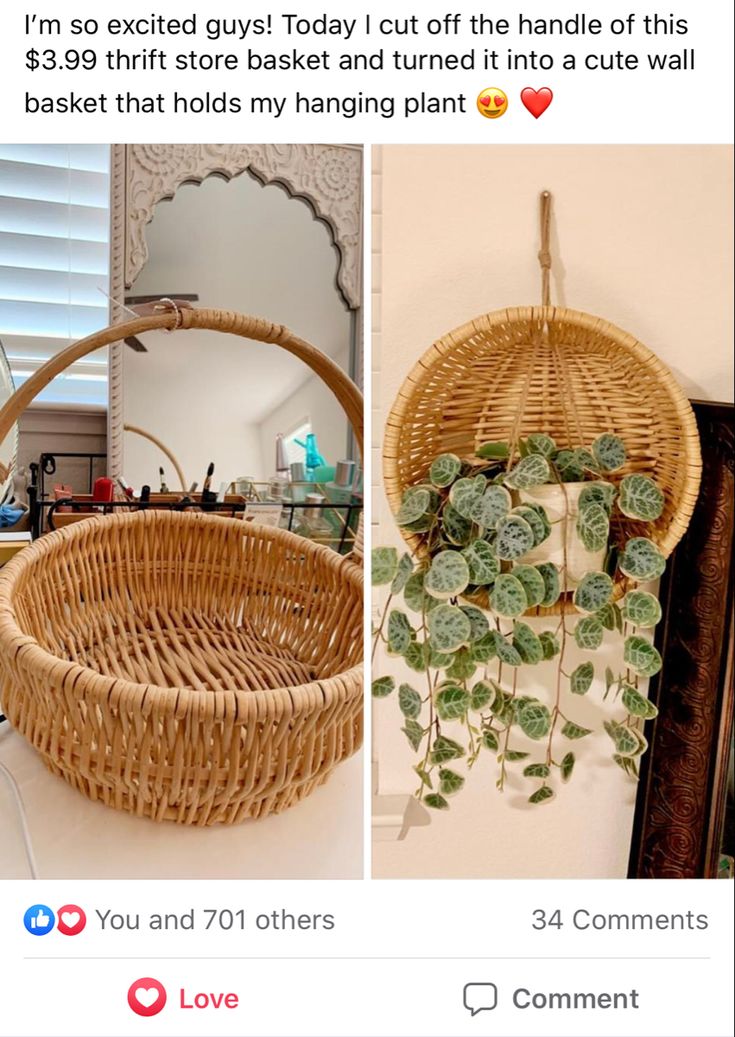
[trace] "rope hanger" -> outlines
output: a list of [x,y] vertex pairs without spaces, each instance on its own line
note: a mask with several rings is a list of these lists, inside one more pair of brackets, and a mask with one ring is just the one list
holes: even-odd
[[538,257],[542,273],[542,306],[550,306],[550,275],[551,267],[550,234],[551,204],[552,197],[550,191],[546,190],[540,194],[540,238],[541,244]]

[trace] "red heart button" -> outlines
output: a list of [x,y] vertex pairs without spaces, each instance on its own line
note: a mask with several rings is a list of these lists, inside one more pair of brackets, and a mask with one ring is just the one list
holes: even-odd
[[551,103],[553,98],[553,93],[549,88],[545,87],[538,90],[528,87],[523,89],[520,96],[523,104],[530,113],[537,119],[544,113]]
[[490,103],[490,97],[486,96],[484,96],[480,98],[480,102],[483,106],[488,107]]

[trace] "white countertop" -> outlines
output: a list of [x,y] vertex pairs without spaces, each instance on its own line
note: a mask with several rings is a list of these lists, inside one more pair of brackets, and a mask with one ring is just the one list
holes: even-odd
[[[39,755],[5,722],[0,727],[0,760],[10,769],[21,790],[40,878],[290,878],[313,879],[358,878],[363,874],[363,764],[361,752],[339,766],[324,786],[283,814],[231,826],[195,827],[140,819],[90,801],[46,769]],[[16,807],[6,780],[0,774],[0,878],[29,878]]]

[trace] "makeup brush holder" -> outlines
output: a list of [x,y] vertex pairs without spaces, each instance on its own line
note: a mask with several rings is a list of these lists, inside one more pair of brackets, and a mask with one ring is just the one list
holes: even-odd
[[[281,811],[307,796],[362,744],[363,575],[359,554],[345,557],[284,530],[201,513],[150,510],[91,517],[37,540],[0,573],[0,702],[11,723],[41,755],[49,768],[91,799],[142,817],[200,825],[234,822]],[[68,348],[41,368],[0,411],[0,439],[42,387],[79,357],[121,339],[155,329],[207,328],[278,345],[304,360],[338,397],[362,450],[362,397],[353,382],[327,357],[280,325],[228,312],[190,309],[160,313],[106,329]]]

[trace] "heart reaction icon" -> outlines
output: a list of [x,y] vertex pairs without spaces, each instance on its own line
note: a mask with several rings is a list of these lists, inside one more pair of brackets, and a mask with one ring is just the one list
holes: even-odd
[[167,996],[164,986],[156,979],[149,977],[144,977],[135,981],[129,988],[127,997],[129,1006],[133,1012],[141,1016],[149,1017],[160,1013],[166,1004]]
[[57,923],[57,928],[60,933],[67,936],[75,936],[81,933],[86,925],[86,915],[82,908],[77,905],[69,904],[60,908],[58,912]]
[[553,92],[547,87],[543,87],[538,90],[528,87],[523,89],[520,96],[523,104],[528,111],[537,119],[547,110],[553,99]]

